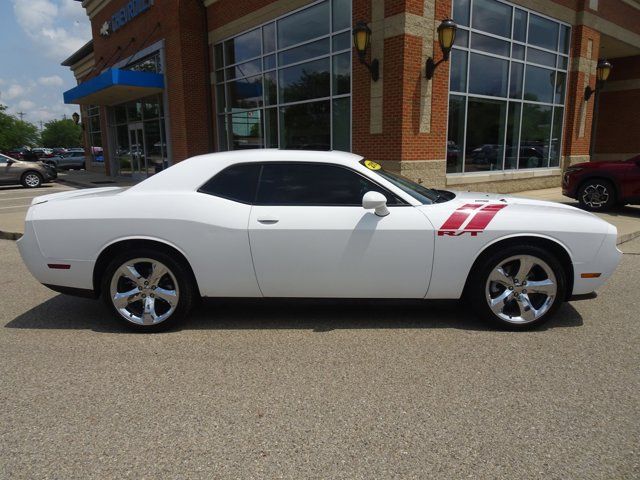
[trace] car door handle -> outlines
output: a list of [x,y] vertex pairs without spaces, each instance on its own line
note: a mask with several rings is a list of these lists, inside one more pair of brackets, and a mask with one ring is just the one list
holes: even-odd
[[279,219],[274,217],[259,217],[261,218],[257,218],[257,221],[262,224],[269,225],[275,224],[279,222]]

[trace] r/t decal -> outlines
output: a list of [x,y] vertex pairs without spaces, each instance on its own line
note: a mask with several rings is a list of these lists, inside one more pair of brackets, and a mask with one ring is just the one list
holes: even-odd
[[[466,234],[472,236],[476,236],[484,230],[499,211],[507,206],[503,204],[465,204],[452,213],[450,217],[445,221],[438,231],[438,236],[460,236]],[[459,228],[470,218],[463,230]]]

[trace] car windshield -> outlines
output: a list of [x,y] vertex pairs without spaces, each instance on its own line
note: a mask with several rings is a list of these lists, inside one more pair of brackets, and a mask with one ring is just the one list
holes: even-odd
[[431,204],[437,202],[442,197],[436,190],[425,187],[401,175],[384,170],[379,164],[370,160],[363,159],[359,162],[373,172],[396,186],[423,204]]

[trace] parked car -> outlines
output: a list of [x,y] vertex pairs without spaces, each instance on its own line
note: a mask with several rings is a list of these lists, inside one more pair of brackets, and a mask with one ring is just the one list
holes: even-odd
[[84,154],[84,150],[80,151],[72,151],[62,155],[49,158],[45,159],[45,163],[54,166],[57,170],[67,169],[65,170],[74,169],[84,169],[86,165],[86,158]]
[[68,153],[68,150],[65,148],[60,147],[56,147],[51,149],[54,156],[60,156],[66,153]]
[[0,184],[6,185],[11,184],[21,184],[25,187],[30,188],[35,188],[40,186],[45,183],[57,178],[57,174],[53,168],[40,162],[28,162],[19,160],[0,154]]
[[379,164],[346,152],[256,150],[210,154],[194,157],[166,169],[127,190],[116,187],[88,189],[36,197],[26,215],[25,234],[17,243],[23,260],[36,279],[57,292],[95,297],[101,296],[114,316],[132,328],[149,332],[163,329],[186,317],[197,297],[273,297],[450,299],[466,298],[471,311],[504,328],[523,330],[544,323],[566,300],[592,293],[608,280],[623,255],[616,247],[617,228],[598,217],[567,205],[496,194],[435,190],[383,169]]
[[24,156],[24,154],[29,150],[25,148],[20,148],[18,149],[11,150],[9,151],[3,152],[3,154],[17,160],[22,160]]
[[591,162],[580,163],[570,166],[563,175],[562,186],[563,195],[576,199],[582,208],[593,211],[605,211],[617,206],[628,204],[640,204],[640,154],[623,161]]
[[45,158],[49,158],[54,156],[53,152],[51,149],[39,147],[35,147],[37,148],[32,148],[31,151],[37,155],[39,159]]

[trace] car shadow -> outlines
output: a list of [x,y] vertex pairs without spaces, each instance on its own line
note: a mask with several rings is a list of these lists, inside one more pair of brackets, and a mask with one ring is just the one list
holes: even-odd
[[[205,299],[196,307],[188,320],[174,330],[239,330],[262,329],[306,329],[318,332],[346,329],[433,329],[446,328],[477,331],[495,330],[473,316],[462,302],[451,300],[428,301],[402,300],[329,300],[307,299],[244,299]],[[57,295],[8,322],[4,328],[27,329],[85,329],[103,333],[132,333],[114,318],[102,302],[61,295]],[[577,310],[569,303],[565,303],[551,320],[541,327],[537,331],[563,327],[577,327],[583,325],[583,319]]]

